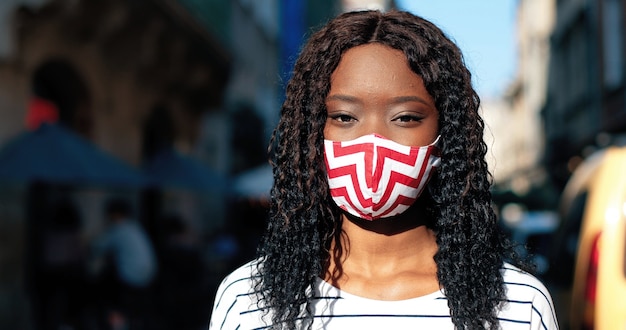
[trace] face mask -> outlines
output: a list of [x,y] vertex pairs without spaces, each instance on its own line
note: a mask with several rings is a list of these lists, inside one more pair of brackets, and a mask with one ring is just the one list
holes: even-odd
[[438,139],[430,145],[420,147],[404,146],[376,134],[371,134],[363,136],[351,141],[333,141],[325,140],[325,157],[331,196],[336,204],[345,211],[359,218],[373,220],[394,216],[403,212],[410,207],[423,191],[434,170],[440,164],[439,150],[435,145]]

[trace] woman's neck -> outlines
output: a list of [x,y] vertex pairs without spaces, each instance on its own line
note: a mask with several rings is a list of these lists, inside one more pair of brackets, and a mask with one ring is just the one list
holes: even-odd
[[343,218],[341,238],[331,244],[331,256],[324,279],[333,285],[353,294],[376,299],[389,300],[404,299],[430,293],[439,288],[436,274],[437,269],[434,257],[437,251],[436,235],[412,214],[401,218],[370,221],[350,218],[344,214]]
[[418,261],[422,264],[434,263],[433,257],[437,250],[436,238],[433,232],[424,225],[413,225],[401,219],[370,221],[356,221],[344,217],[342,227],[341,249],[343,253],[339,260],[334,260],[341,263],[343,270],[347,267],[359,267],[359,271],[379,275],[387,271],[394,272],[405,265],[414,264]]

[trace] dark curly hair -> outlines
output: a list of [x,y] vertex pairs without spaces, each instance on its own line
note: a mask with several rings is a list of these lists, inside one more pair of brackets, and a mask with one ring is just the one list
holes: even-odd
[[338,239],[341,231],[341,213],[330,198],[323,153],[323,132],[327,117],[325,100],[330,89],[330,78],[344,53],[355,46],[371,43],[383,44],[403,52],[412,70],[421,77],[439,112],[441,163],[436,176],[429,184],[429,193],[434,205],[431,212],[438,250],[434,258],[438,268],[437,277],[447,296],[452,319],[457,329],[498,328],[497,309],[506,297],[500,269],[504,260],[505,245],[492,207],[490,190],[491,178],[485,159],[487,148],[483,140],[484,123],[478,113],[480,100],[471,83],[471,74],[465,65],[460,49],[434,24],[410,13],[399,11],[361,11],[341,14],[311,36],[301,53],[286,89],[286,97],[281,110],[281,118],[273,135],[270,147],[275,183],[271,191],[270,219],[267,232],[259,248],[259,257],[263,260],[258,269],[260,273],[256,283],[263,305],[271,309],[274,327],[292,329],[302,322],[309,327],[312,321],[312,287],[331,256],[330,243]]

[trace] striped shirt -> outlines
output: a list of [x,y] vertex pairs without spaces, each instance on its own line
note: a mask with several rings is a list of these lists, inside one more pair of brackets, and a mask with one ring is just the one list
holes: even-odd
[[[454,329],[446,297],[441,290],[421,297],[397,301],[380,301],[356,296],[343,291],[318,278],[315,290],[313,329]],[[509,330],[520,329],[558,329],[555,312],[550,294],[543,284],[533,276],[509,264],[505,263],[502,269],[507,293],[507,301],[498,312],[498,318],[502,329]],[[252,293],[252,278],[256,271],[256,262],[251,262],[237,269],[223,280],[217,292],[209,326],[209,330],[233,330],[268,329],[271,325],[270,315],[263,317],[265,311],[257,305],[256,295]]]

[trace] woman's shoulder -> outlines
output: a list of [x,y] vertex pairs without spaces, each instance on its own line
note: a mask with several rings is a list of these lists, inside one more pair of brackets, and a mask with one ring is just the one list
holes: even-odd
[[250,289],[253,284],[253,281],[256,276],[258,276],[258,272],[259,260],[255,259],[244,264],[240,266],[224,277],[218,288],[218,292],[222,291],[222,293],[233,290],[240,291],[243,289]]
[[242,320],[241,315],[257,308],[254,287],[254,280],[258,273],[257,269],[259,264],[259,260],[253,260],[237,268],[224,278],[218,288],[215,296],[209,329],[219,328],[220,329],[226,328],[233,329],[239,326]]
[[503,278],[506,289],[506,297],[507,303],[503,309],[501,317],[505,319],[517,320],[519,322],[532,324],[531,329],[558,329],[558,323],[552,298],[546,286],[535,276],[510,264],[505,263],[502,268]]
[[548,290],[542,282],[536,277],[530,273],[508,263],[504,263],[502,268],[503,278],[508,291],[519,292],[534,295],[542,295],[550,298]]

